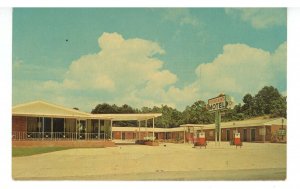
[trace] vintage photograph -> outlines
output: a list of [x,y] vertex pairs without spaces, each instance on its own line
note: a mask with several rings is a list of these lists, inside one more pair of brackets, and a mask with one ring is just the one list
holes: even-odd
[[287,8],[13,8],[12,35],[12,180],[86,180],[115,181],[237,181],[287,180]]

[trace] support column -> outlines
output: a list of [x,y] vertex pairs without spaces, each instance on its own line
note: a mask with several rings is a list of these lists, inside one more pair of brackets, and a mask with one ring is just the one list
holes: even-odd
[[51,118],[51,140],[53,137],[53,118]]
[[88,134],[87,135],[88,127],[88,120],[85,120],[85,140],[87,140]]
[[98,119],[98,141],[101,137],[100,136],[100,128],[101,130],[100,123],[100,119]]
[[42,130],[42,140],[44,137],[44,116],[42,120],[43,120],[42,127],[43,125]]
[[184,127],[183,126],[184,130],[184,145],[186,141],[185,142],[186,139],[186,135],[185,137],[186,133],[185,132],[186,128]]
[[138,133],[139,131],[138,136],[138,140],[140,140],[140,119],[138,122],[139,128],[139,130]]
[[78,132],[79,136],[79,141],[81,138],[81,120],[79,120]]
[[219,147],[221,143],[221,135],[222,137],[221,130],[221,114],[222,113],[218,112],[219,116],[218,114],[219,118]]
[[112,127],[113,123],[112,125],[113,121],[112,119],[111,122],[111,130],[110,137],[112,141]]
[[[79,130],[80,120],[78,120],[76,118],[76,124],[75,125],[76,129],[75,127],[76,135],[76,141],[78,138],[77,131],[77,127],[79,132]],[[77,122],[79,121],[79,123]],[[80,135],[80,132],[79,133]]]
[[152,135],[153,133],[152,139],[154,142],[154,136],[155,138],[154,133],[154,116],[153,119],[152,124],[153,128]]
[[66,122],[66,118],[64,118],[64,135],[63,135],[65,139],[65,128]]
[[221,115],[220,111],[216,111],[215,114],[215,145],[217,145],[218,137],[219,134],[219,144],[220,146],[221,138],[221,128],[220,124],[221,120]]
[[147,120],[145,120],[146,122],[145,123],[145,127],[146,137],[150,137],[148,135],[147,124]]

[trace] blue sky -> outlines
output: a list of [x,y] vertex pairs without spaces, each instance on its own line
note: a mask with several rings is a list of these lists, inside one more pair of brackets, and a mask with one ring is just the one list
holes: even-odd
[[89,111],[98,104],[105,102],[120,105],[126,103],[134,107],[151,106],[165,104],[181,110],[199,99],[206,100],[223,92],[234,97],[238,104],[246,93],[254,94],[265,85],[274,85],[282,94],[286,94],[287,87],[286,74],[286,57],[287,41],[286,9],[254,9],[186,8],[172,9],[158,8],[151,9],[107,8],[82,9],[46,8],[35,9],[21,8],[14,8],[13,13],[13,105],[39,99],[71,107],[77,107],[85,111]]

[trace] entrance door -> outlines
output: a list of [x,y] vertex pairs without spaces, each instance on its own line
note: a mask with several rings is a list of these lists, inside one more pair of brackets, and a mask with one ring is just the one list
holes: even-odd
[[229,141],[230,141],[230,129],[227,129],[226,132],[226,140]]
[[243,140],[244,142],[247,141],[247,129],[243,129]]
[[251,141],[255,141],[255,137],[256,129],[251,129]]
[[80,120],[79,123],[79,133],[78,131],[79,135],[79,139],[85,139],[86,137],[86,121],[84,120]]
[[127,139],[125,137],[125,132],[122,132],[122,140],[123,140]]

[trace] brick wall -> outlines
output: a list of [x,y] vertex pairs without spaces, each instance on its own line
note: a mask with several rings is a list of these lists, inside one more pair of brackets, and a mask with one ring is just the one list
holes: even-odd
[[121,132],[119,131],[113,131],[113,135],[114,139],[121,139]]
[[[214,141],[215,139],[215,130],[214,129],[211,129],[203,131],[205,132],[205,134],[206,140],[210,141]],[[211,134],[212,132],[212,136]]]
[[26,121],[26,117],[20,116],[12,116],[12,131],[14,132],[18,131],[16,132],[26,132],[27,130]]
[[135,132],[125,132],[125,139],[134,139],[133,134]]

